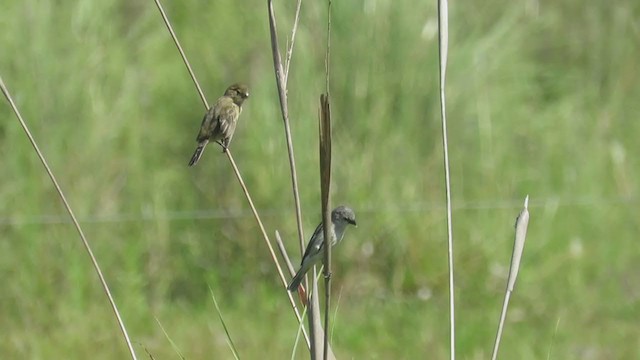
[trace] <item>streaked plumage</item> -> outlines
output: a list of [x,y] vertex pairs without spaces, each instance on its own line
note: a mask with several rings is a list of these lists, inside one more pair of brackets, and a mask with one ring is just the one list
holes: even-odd
[[204,150],[209,141],[214,141],[219,143],[223,148],[223,153],[227,149],[235,132],[236,124],[242,110],[242,104],[249,96],[247,85],[233,84],[227,89],[222,97],[218,98],[214,105],[208,110],[203,119],[197,138],[198,146],[189,162],[189,166],[195,165],[201,157]]

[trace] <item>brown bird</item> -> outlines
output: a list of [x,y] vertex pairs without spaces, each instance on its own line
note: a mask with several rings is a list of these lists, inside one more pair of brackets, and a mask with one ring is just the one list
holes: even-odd
[[227,88],[223,96],[217,99],[216,103],[208,110],[203,119],[197,138],[198,145],[189,163],[189,167],[195,165],[199,160],[205,148],[209,141],[215,141],[223,147],[223,152],[226,152],[233,136],[239,116],[242,110],[242,103],[249,97],[248,86],[240,84],[233,84]]

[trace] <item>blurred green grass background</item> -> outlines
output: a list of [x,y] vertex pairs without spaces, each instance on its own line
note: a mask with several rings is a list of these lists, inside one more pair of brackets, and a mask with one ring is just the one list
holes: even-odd
[[[518,285],[512,300],[500,356],[507,359],[593,359],[630,359],[640,354],[640,248],[637,243],[640,112],[640,3],[629,1],[462,1],[450,3],[450,43],[447,88],[454,219],[458,356],[463,359],[487,359],[490,354],[507,274],[515,218],[527,193],[531,196],[531,223]],[[186,168],[204,109],[152,1],[64,2],[9,0],[0,14],[0,72],[79,217],[108,281],[140,357],[145,358],[143,346],[157,359],[177,358],[155,317],[188,359],[231,358],[207,288],[213,288],[242,358],[289,358],[297,327],[256,226],[226,158],[212,146],[196,168]],[[437,82],[436,2],[370,0],[333,2],[331,93],[334,122],[334,203],[347,203],[357,211],[359,228],[350,230],[334,257],[335,351],[340,359],[448,358],[446,226]],[[121,359],[128,355],[91,265],[50,183],[10,109],[3,100],[0,127],[0,273],[0,352],[7,358]],[[269,232],[279,229],[296,261],[296,231],[285,142],[273,74],[265,1],[166,2],[168,14],[210,103],[233,81],[246,81],[252,89],[231,149]],[[289,81],[290,111],[307,236],[320,219],[317,141],[317,106],[324,84],[325,2],[304,2]],[[295,1],[275,2],[282,46],[292,24]]]

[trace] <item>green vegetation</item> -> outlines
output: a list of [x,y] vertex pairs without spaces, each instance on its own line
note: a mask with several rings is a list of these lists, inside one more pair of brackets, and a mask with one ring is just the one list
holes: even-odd
[[[529,234],[517,287],[512,298],[500,355],[507,359],[569,359],[630,359],[640,352],[639,208],[640,142],[639,2],[600,2],[464,1],[450,4],[450,43],[447,88],[455,236],[458,356],[463,359],[488,359],[501,305],[513,235],[513,223],[527,193],[531,197]],[[178,358],[154,317],[158,319],[188,359],[231,358],[208,290],[211,285],[242,358],[289,358],[297,326],[253,219],[227,159],[212,145],[195,168],[186,168],[204,109],[152,1],[53,2],[4,0],[0,17],[0,72],[79,217],[109,283],[133,341],[146,347],[158,360]],[[334,203],[347,203],[357,211],[359,228],[350,230],[335,254],[334,303],[338,305],[333,341],[336,354],[343,359],[448,358],[446,227],[437,81],[436,1],[333,1],[331,93],[334,122]],[[6,359],[122,359],[128,356],[118,328],[85,252],[37,158],[5,101],[0,106],[0,274],[0,354]],[[278,228],[295,260],[299,259],[288,162],[272,66],[265,2],[223,1],[166,3],[166,10],[210,102],[234,81],[246,81],[252,90],[230,148],[271,236]],[[320,219],[317,135],[317,108],[324,81],[325,2],[304,2],[290,76],[290,108],[306,235]],[[295,2],[276,1],[282,47],[291,27]],[[141,345],[135,345],[140,358],[147,356]]]

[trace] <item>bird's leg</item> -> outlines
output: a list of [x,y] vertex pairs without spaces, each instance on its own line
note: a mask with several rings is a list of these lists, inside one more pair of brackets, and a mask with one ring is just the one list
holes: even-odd
[[224,154],[227,150],[230,144],[231,140],[233,136],[233,134],[230,134],[232,135],[224,139],[223,140],[223,152]]
[[215,140],[217,141],[214,141],[222,147],[222,153],[226,153],[226,152],[228,149],[228,144],[226,144],[226,141]]

